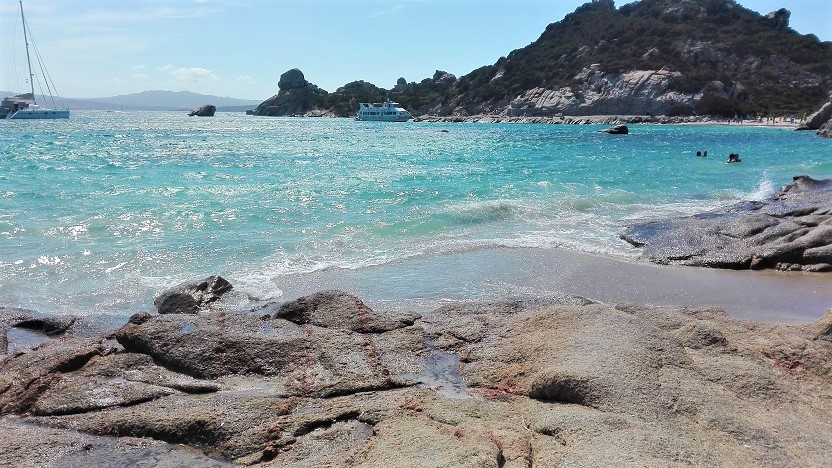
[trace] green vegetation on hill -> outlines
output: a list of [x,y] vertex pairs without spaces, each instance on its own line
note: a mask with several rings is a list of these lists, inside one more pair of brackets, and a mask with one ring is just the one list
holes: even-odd
[[[459,87],[467,93],[466,100],[481,101],[507,96],[516,96],[533,87],[555,88],[575,85],[573,78],[583,69],[597,63],[607,73],[665,68],[683,73],[682,77],[674,81],[672,89],[688,93],[700,93],[709,83],[719,80],[729,87],[739,81],[747,91],[750,99],[730,100],[709,99],[699,110],[708,113],[734,113],[735,109],[761,113],[807,111],[823,100],[832,86],[832,43],[822,43],[813,35],[803,36],[729,0],[645,0],[625,5],[616,10],[612,0],[592,0],[558,22],[549,25],[537,41],[500,59],[493,65],[480,68],[460,78]],[[504,70],[501,79],[493,79],[498,70]],[[696,48],[703,43],[707,45],[698,55]]]

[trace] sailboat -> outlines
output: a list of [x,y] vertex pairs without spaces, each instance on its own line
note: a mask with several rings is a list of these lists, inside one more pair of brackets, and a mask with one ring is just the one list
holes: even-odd
[[[34,74],[32,71],[32,66],[29,48],[29,36],[23,9],[22,0],[19,0],[21,19],[23,26],[23,31],[31,91],[28,93],[7,97],[0,102],[0,118],[11,119],[65,119],[70,117],[70,110],[65,108],[59,109],[52,109],[43,107],[37,104],[35,97],[34,84]],[[51,97],[52,88],[55,86],[50,84],[50,80],[45,76],[44,78]],[[38,59],[40,62],[40,57],[38,54]],[[37,48],[35,50],[37,54]]]

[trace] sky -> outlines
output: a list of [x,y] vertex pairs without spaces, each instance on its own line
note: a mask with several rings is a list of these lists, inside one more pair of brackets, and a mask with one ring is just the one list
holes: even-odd
[[[330,92],[351,81],[362,80],[390,89],[399,77],[418,82],[440,69],[460,76],[482,66],[493,64],[498,58],[537,39],[549,23],[557,22],[587,0],[24,0],[24,9],[34,40],[59,94],[69,98],[106,97],[149,90],[187,91],[261,101],[277,93],[280,74],[294,67],[302,70],[307,80]],[[17,0],[0,0],[0,90],[26,91],[25,55]],[[826,41],[832,40],[832,0],[738,0],[741,5],[764,14],[786,6],[792,13],[790,25],[801,34],[811,33]],[[617,7],[630,2],[617,0]]]

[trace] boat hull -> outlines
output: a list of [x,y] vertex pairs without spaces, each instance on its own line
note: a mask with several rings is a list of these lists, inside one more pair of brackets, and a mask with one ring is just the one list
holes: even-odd
[[70,111],[67,109],[22,109],[7,115],[5,119],[67,119],[70,115]]
[[394,122],[406,122],[412,118],[409,116],[357,116],[355,120],[366,121]]

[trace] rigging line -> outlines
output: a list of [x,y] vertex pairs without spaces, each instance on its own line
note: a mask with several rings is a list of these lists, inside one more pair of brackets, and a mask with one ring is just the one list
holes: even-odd
[[18,88],[21,78],[21,70],[17,65],[17,59],[15,38],[17,38],[17,30],[19,23],[14,20],[12,28],[12,35],[7,43],[10,44],[10,53],[8,57],[8,63],[7,68],[10,72],[7,76],[7,82],[4,84],[8,91],[18,93],[17,86]]
[[[52,105],[52,107],[56,107],[55,101],[47,74],[45,70],[44,64],[42,58],[36,45],[33,38],[32,39],[30,34],[31,41],[40,70],[41,75],[48,92]],[[42,89],[40,83],[40,77],[38,80],[39,88]]]
[[[54,94],[58,96],[59,100],[61,99],[53,82],[49,74],[38,48],[30,28],[27,28],[29,32],[29,38],[33,47],[43,79],[49,93],[50,99],[52,102],[52,107],[57,107],[52,90],[55,90]],[[40,82],[38,79],[39,86],[40,88]],[[28,21],[26,23],[28,27]]]

